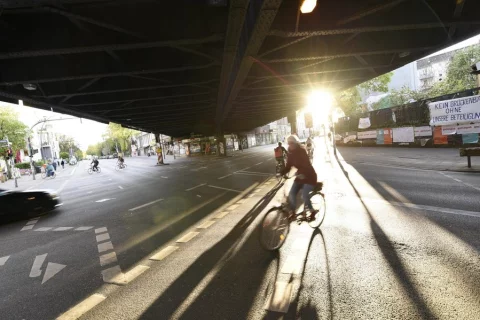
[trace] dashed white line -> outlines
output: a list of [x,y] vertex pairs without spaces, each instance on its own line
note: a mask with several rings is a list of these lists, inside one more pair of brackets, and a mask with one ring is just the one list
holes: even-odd
[[260,162],[254,165],[255,166],[259,165],[263,163],[263,162],[264,161]]
[[74,228],[72,227],[58,227],[52,230],[55,231],[64,231],[69,230]]
[[128,210],[130,211],[134,211],[145,207],[161,201],[163,201],[163,199],[157,199],[157,200],[147,203],[131,209]]
[[117,262],[117,257],[115,252],[112,252],[101,255],[100,254],[99,260],[100,258],[100,264],[102,267],[112,263]]
[[32,231],[48,231],[52,229],[52,227],[43,227],[35,229]]
[[95,229],[95,233],[97,234],[105,232],[107,232],[107,228],[106,227],[103,227]]
[[174,246],[169,246],[165,248],[151,257],[150,256],[150,260],[160,261],[162,260],[178,249],[180,247]]
[[75,172],[77,168],[78,167],[75,167],[70,174],[71,175],[73,175]]
[[180,243],[185,243],[191,240],[199,234],[199,232],[189,232],[180,238],[175,242]]
[[82,227],[79,227],[73,230],[76,231],[84,231],[94,228],[91,226],[86,226]]
[[125,279],[127,283],[131,282],[132,281],[144,272],[149,269],[149,267],[144,265],[139,265],[130,270],[129,272],[125,273]]
[[220,180],[230,176],[233,174],[228,174],[226,175],[218,178],[216,178]]
[[220,219],[226,216],[229,212],[228,211],[225,211],[221,212],[215,216],[216,219]]
[[209,220],[204,222],[198,226],[196,227],[202,229],[206,229],[213,225],[216,222],[213,220]]
[[118,188],[123,190],[124,188],[122,186],[118,186]]
[[3,256],[5,257],[0,257],[0,266],[6,265],[5,264],[7,260],[8,260],[10,256]]
[[69,181],[70,180],[67,180],[64,182],[63,183],[57,191],[56,189],[56,193],[61,193],[65,187],[66,185]]
[[161,176],[161,178],[166,179],[167,179],[169,178],[165,176]]
[[191,188],[184,190],[186,191],[190,191],[205,185],[207,184],[205,183],[198,185]]
[[113,243],[112,245],[111,241],[107,241],[109,242],[106,242],[98,244],[98,252],[101,253],[109,250],[113,250]]
[[209,187],[219,189],[229,191],[240,193],[243,192],[238,190],[233,189],[225,188],[217,186],[209,185],[207,186]]
[[101,242],[107,240],[111,239],[110,238],[109,233],[103,233],[105,234],[101,234],[96,236],[96,240],[97,242]]
[[116,199],[117,198],[103,198],[105,199],[101,199],[94,202],[100,203]]

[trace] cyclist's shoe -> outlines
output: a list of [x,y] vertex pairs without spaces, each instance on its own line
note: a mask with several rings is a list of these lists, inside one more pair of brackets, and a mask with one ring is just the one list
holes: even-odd
[[310,222],[310,221],[314,221],[316,216],[319,211],[320,210],[311,210],[310,213],[310,215],[305,219]]
[[307,221],[307,217],[305,212],[301,212],[303,213],[298,214],[296,217],[298,223],[301,223],[303,221]]
[[296,215],[295,216],[295,212],[293,210],[289,210],[288,213],[288,220],[294,220]]

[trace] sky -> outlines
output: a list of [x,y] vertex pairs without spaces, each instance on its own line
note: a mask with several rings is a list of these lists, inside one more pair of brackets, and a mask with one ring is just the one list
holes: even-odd
[[53,126],[53,131],[59,133],[72,137],[79,143],[82,150],[86,150],[89,145],[102,141],[102,134],[106,132],[107,125],[94,121],[79,118],[55,112],[46,111],[39,109],[2,102],[0,102],[0,106],[9,106],[17,112],[19,116],[19,120],[31,127],[38,121],[45,117],[49,119],[73,119],[71,120],[52,121],[48,123]]
[[[50,122],[55,132],[64,134],[72,137],[80,144],[80,148],[85,151],[88,145],[102,141],[102,134],[105,133],[107,125],[94,121],[74,117],[55,112],[46,111],[34,108],[6,103],[0,101],[0,106],[9,106],[18,112],[20,120],[29,126],[31,126],[44,117],[51,119],[72,118],[74,120],[66,120]],[[480,43],[480,34],[471,38],[441,50],[432,54],[431,56],[459,49],[471,45]]]

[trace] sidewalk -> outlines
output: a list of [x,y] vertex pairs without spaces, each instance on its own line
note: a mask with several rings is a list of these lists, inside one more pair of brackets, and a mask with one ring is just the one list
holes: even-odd
[[431,148],[426,149],[406,148],[388,148],[366,147],[357,148],[345,147],[338,147],[338,151],[345,161],[351,163],[369,163],[379,165],[399,166],[404,167],[438,171],[476,172],[480,172],[480,159],[476,157],[472,157],[472,168],[467,167],[467,157],[460,157],[458,149],[444,148],[439,149]]
[[[17,181],[18,187],[15,187],[15,183],[14,179],[9,179],[4,183],[0,183],[0,189],[22,191],[29,189],[35,189],[42,188],[42,184],[47,180],[41,178],[41,174],[36,174],[35,176],[36,180],[33,180],[33,176],[24,175],[19,179]],[[70,175],[74,170],[78,170],[78,166],[82,164],[80,162],[79,165],[75,166],[66,165],[64,169],[57,167],[56,175],[58,176],[54,179],[62,179],[62,178]]]

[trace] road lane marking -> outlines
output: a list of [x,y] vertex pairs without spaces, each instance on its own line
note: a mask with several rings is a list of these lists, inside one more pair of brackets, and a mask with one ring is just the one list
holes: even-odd
[[104,233],[102,232],[107,232],[107,228],[105,227],[101,227],[103,228],[99,228],[95,229],[95,234]]
[[125,276],[125,275],[121,270],[120,266],[118,265],[113,266],[113,267],[102,270],[102,274],[103,280],[104,282],[109,283],[121,285],[125,285],[127,282]]
[[97,305],[105,300],[106,296],[96,293],[90,296],[67,311],[58,317],[57,320],[75,320],[80,318],[84,314],[95,307]]
[[276,312],[287,313],[291,300],[292,293],[293,283],[289,283],[285,281],[276,281],[273,292],[265,307],[266,310],[272,311]]
[[226,175],[218,178],[216,178],[220,180],[230,176],[233,174],[228,174]]
[[118,188],[123,190],[124,188],[122,186],[118,186]]
[[112,263],[117,262],[117,257],[115,252],[111,252],[99,256],[100,264],[102,267]]
[[229,212],[228,211],[225,211],[221,212],[215,216],[216,219],[220,219],[226,216]]
[[255,166],[259,165],[263,163],[263,162],[264,161],[260,162],[254,165]]
[[7,260],[8,260],[10,256],[3,256],[5,257],[1,257],[0,260],[0,266],[6,265],[5,264]]
[[219,189],[229,191],[240,193],[243,192],[238,190],[233,189],[225,188],[217,186],[209,185],[207,186],[209,187]]
[[32,266],[31,271],[29,277],[36,277],[40,276],[42,271],[41,268],[42,265],[46,258],[47,254],[46,252],[46,254],[38,255],[36,256]]
[[213,225],[216,222],[213,220],[209,220],[204,222],[198,226],[196,227],[202,229],[206,229]]
[[55,231],[64,231],[69,230],[74,228],[72,227],[59,227],[52,230]]
[[226,209],[232,211],[239,207],[239,205],[237,204],[233,204],[235,205],[232,205]]
[[125,279],[127,283],[131,282],[132,281],[144,272],[149,269],[149,267],[144,265],[138,265],[126,273],[125,274]]
[[106,242],[98,244],[98,252],[101,253],[109,250],[113,250],[113,243],[112,245],[111,241],[107,241],[109,242]]
[[83,227],[79,227],[75,229],[73,230],[75,231],[84,231],[94,228],[91,226],[81,226]]
[[42,285],[54,276],[59,272],[66,267],[66,265],[55,263],[49,262],[47,265],[45,273],[41,283]]
[[57,195],[58,194],[62,192],[66,185],[69,181],[70,180],[66,180],[60,187],[60,188],[56,190]]
[[75,172],[77,168],[78,167],[75,167],[70,174],[72,176]]
[[161,178],[167,179],[169,178],[165,176],[161,176]]
[[199,194],[195,195],[200,198],[201,198],[201,195],[197,195]]
[[475,186],[468,183],[464,182],[461,180],[453,177],[449,175],[442,172],[437,172],[444,176],[452,179],[464,185],[472,188],[478,191],[480,191],[480,188],[476,187]]
[[189,232],[176,241],[178,243],[185,243],[191,240],[199,234],[199,232]]
[[186,191],[190,191],[205,185],[207,184],[205,183],[201,184],[200,184],[191,188],[184,190]]
[[145,207],[161,201],[163,201],[163,199],[157,199],[157,200],[147,203],[131,209],[128,210],[130,211],[134,211]]
[[52,227],[43,227],[35,229],[32,231],[38,231],[42,232],[44,231],[48,231],[54,228]]
[[155,254],[149,258],[151,260],[160,261],[162,260],[178,249],[180,247],[174,246],[167,246],[167,247],[163,249],[159,252]]
[[105,234],[101,234],[96,236],[96,240],[97,242],[101,242],[107,240],[111,239],[110,238],[109,233],[103,233]]
[[[463,210],[447,208],[415,204],[413,203],[406,203],[391,201],[381,199],[363,198],[362,196],[361,200],[365,202],[382,204],[396,206],[416,209],[430,211],[445,213],[455,214],[459,215],[470,216],[480,218],[480,212]],[[359,198],[355,196],[351,196],[357,199]]]
[[105,202],[107,201],[117,199],[115,198],[103,198],[105,199],[101,199],[94,202],[100,203]]
[[272,176],[272,174],[260,173],[244,172],[235,172],[235,175],[243,175],[254,176],[265,177]]
[[33,229],[34,225],[38,222],[39,218],[34,218],[36,219],[30,219],[26,224],[20,231],[24,231]]

